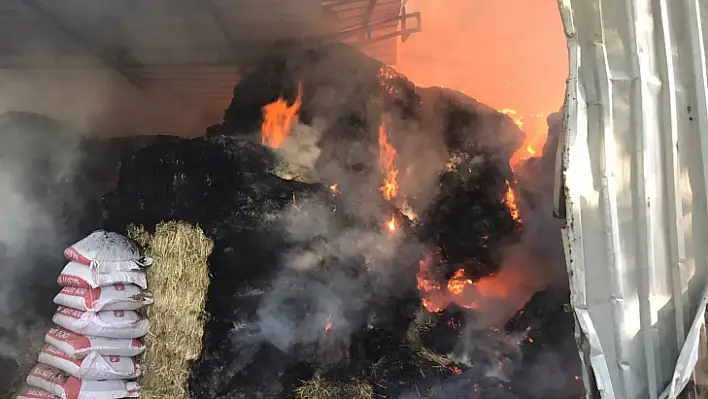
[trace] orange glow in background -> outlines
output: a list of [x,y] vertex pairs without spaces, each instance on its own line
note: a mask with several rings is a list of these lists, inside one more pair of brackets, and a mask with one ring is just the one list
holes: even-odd
[[442,86],[460,91],[500,111],[504,110],[527,134],[526,142],[512,160],[512,164],[524,158],[540,155],[547,136],[546,116],[557,111],[562,107],[568,70],[566,45],[557,2],[553,0],[408,0],[406,6],[407,12],[420,11],[422,18],[422,31],[410,36],[408,40],[399,44],[398,70],[420,86]]

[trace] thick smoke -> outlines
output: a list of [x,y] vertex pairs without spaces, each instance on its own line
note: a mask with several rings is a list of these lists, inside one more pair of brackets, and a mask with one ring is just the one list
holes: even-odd
[[[520,241],[504,248],[500,271],[484,280],[504,295],[497,297],[475,297],[478,305],[473,317],[466,317],[457,346],[448,356],[455,361],[476,366],[469,371],[441,382],[430,393],[432,398],[461,397],[494,397],[513,398],[518,397],[506,390],[495,393],[495,387],[482,387],[468,382],[480,372],[499,381],[508,382],[513,375],[515,391],[525,393],[522,397],[553,398],[575,397],[583,394],[579,380],[580,368],[575,341],[569,333],[573,329],[571,318],[551,318],[553,325],[542,326],[534,322],[531,329],[523,333],[501,334],[489,334],[489,329],[501,325],[511,318],[541,291],[546,291],[542,310],[550,314],[561,312],[561,302],[567,302],[569,290],[560,232],[563,221],[553,217],[553,192],[556,149],[562,129],[562,111],[548,117],[549,134],[541,157],[528,160],[514,168],[518,180],[517,195],[524,231]],[[524,359],[521,344],[529,340],[528,336],[536,328],[541,328],[543,332],[557,337],[552,348],[541,349],[530,359]],[[418,397],[416,393],[409,393],[406,398]],[[569,373],[578,375],[569,380]]]
[[[183,136],[193,136],[203,131],[205,126],[218,121],[219,113],[208,109],[198,102],[185,100],[179,93],[170,92],[160,87],[152,88],[138,88],[116,72],[103,68],[91,68],[78,70],[62,68],[52,69],[0,69],[0,92],[9,94],[0,96],[0,113],[27,110],[43,114],[71,124],[72,128],[85,134],[98,132],[106,136],[120,136],[161,132]],[[223,108],[223,104],[214,104],[215,109]]]
[[[55,121],[39,115],[27,113],[13,113],[0,116],[0,193],[0,209],[0,260],[2,264],[0,271],[0,350],[0,377],[12,378],[14,369],[27,363],[28,358],[40,342],[47,327],[46,323],[52,310],[51,299],[56,290],[55,279],[62,266],[61,252],[73,223],[67,211],[72,206],[81,207],[71,184],[79,159],[78,155],[79,137],[66,131]],[[10,381],[3,381],[2,387],[7,387]]]
[[[326,204],[314,198],[294,198],[292,206],[276,216],[286,233],[292,249],[282,255],[283,270],[277,275],[259,307],[259,324],[266,340],[283,351],[299,354],[305,358],[320,357],[320,364],[336,363],[340,358],[328,359],[334,352],[336,358],[345,356],[352,334],[377,321],[376,311],[378,299],[401,294],[401,279],[414,280],[419,257],[428,249],[406,236],[404,230],[411,222],[396,209],[409,199],[416,204],[415,212],[422,213],[438,193],[438,177],[449,157],[442,134],[430,134],[392,112],[382,112],[375,107],[363,111],[370,126],[343,125],[338,115],[354,112],[348,108],[346,94],[335,97],[328,95],[328,75],[333,69],[323,68],[322,74],[313,73],[312,79],[323,84],[310,86],[316,92],[308,93],[311,124],[295,126],[283,145],[274,150],[283,162],[276,172],[279,176],[323,184],[331,189],[332,203]],[[386,172],[379,163],[381,150],[379,141],[383,122],[386,136],[396,150],[395,167],[400,169],[398,174],[399,194],[389,202],[384,199],[380,190]],[[354,93],[363,83],[336,78],[338,82]],[[396,217],[396,231],[390,231],[384,223]],[[321,140],[324,132],[338,141],[331,144]]]
[[[391,217],[392,208],[386,205],[378,189],[382,182],[382,175],[376,163],[371,166],[371,160],[379,159],[375,139],[369,147],[353,142],[346,154],[326,154],[327,162],[316,164],[324,150],[316,146],[316,139],[321,136],[316,128],[299,125],[291,134],[281,148],[274,150],[284,159],[279,173],[322,183],[331,188],[333,204],[327,204],[312,198],[294,199],[293,205],[277,216],[293,248],[282,255],[283,269],[275,278],[258,311],[261,329],[266,339],[277,348],[287,352],[296,352],[308,358],[315,356],[324,364],[336,362],[346,356],[351,336],[372,320],[372,310],[378,294],[396,295],[400,289],[396,279],[403,275],[413,277],[416,271],[403,264],[414,265],[417,254],[423,251],[422,245],[404,240],[402,232],[390,232],[383,223]],[[369,160],[370,169],[362,171],[351,166],[363,160]],[[342,223],[341,213],[346,211],[352,223]],[[410,253],[410,259],[395,258],[402,253]],[[370,134],[378,134],[377,128]]]
[[[334,336],[340,349],[327,351],[344,357],[352,335],[374,319],[376,294],[381,291],[396,296],[399,283],[414,276],[421,255],[434,249],[403,238],[403,232],[393,234],[384,228],[376,229],[371,227],[390,219],[392,207],[386,205],[379,190],[383,180],[382,170],[372,160],[379,160],[378,126],[364,128],[349,135],[341,135],[340,140],[351,140],[350,146],[338,143],[339,152],[317,147],[320,131],[328,128],[322,119],[315,119],[315,127],[298,125],[280,149],[274,150],[284,159],[278,174],[333,186],[332,195],[343,205],[344,210],[307,198],[295,199],[293,206],[277,216],[295,247],[283,255],[284,270],[276,277],[259,308],[259,325],[266,340],[283,351],[296,353],[306,359],[321,355],[321,349]],[[507,334],[488,334],[490,327],[501,325],[513,317],[534,295],[552,282],[547,276],[558,264],[552,264],[544,253],[550,243],[559,243],[559,235],[546,234],[540,241],[536,235],[548,228],[549,219],[535,216],[534,209],[521,209],[531,215],[524,222],[525,233],[520,242],[510,244],[502,251],[501,270],[488,279],[489,292],[473,292],[471,300],[478,304],[472,317],[466,318],[456,346],[448,356],[452,361],[473,366],[485,377],[508,381],[522,363],[521,342],[527,338],[526,332]],[[406,139],[394,143],[399,169],[399,197],[390,202],[400,207],[403,199],[413,199],[416,213],[423,214],[438,194],[440,173],[455,166],[461,154],[449,154],[441,135],[426,131],[399,118],[388,122],[389,140]],[[346,212],[355,222],[344,225],[337,222],[338,212]],[[469,177],[477,173],[468,169]]]

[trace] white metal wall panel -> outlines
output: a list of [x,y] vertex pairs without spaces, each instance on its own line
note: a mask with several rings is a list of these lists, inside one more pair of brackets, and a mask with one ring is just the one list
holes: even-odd
[[560,149],[564,210],[567,220],[564,237],[572,291],[571,299],[585,344],[584,357],[601,398],[636,399],[676,398],[689,379],[698,355],[698,336],[705,314],[708,243],[708,123],[706,59],[708,20],[708,1],[696,0],[558,0],[568,40],[570,67],[566,104],[566,130]]

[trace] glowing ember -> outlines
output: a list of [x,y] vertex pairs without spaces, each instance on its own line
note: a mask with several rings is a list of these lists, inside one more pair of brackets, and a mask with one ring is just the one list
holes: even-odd
[[[515,152],[510,160],[510,165],[514,168],[522,161],[532,158],[541,156],[540,149],[542,149],[547,137],[547,129],[545,121],[546,115],[538,113],[529,114],[529,126],[525,130],[527,135],[523,145],[520,149]],[[513,117],[514,121],[521,129],[526,123],[523,117],[517,118]],[[508,110],[502,110],[503,113]]]
[[327,321],[325,325],[324,330],[326,333],[330,331],[331,331],[332,328],[331,315],[328,315]]
[[449,302],[446,298],[447,293],[443,290],[443,286],[438,281],[434,267],[434,263],[436,260],[436,254],[426,254],[425,258],[419,262],[419,271],[416,275],[417,281],[417,286],[421,294],[422,300],[422,304],[424,308],[431,312],[438,312],[443,310],[448,306]]
[[399,76],[395,69],[389,66],[384,66],[379,69],[378,76],[381,87],[390,95],[395,97],[399,94],[397,86],[394,83],[394,78]]
[[332,193],[337,193],[339,192],[337,183],[329,186],[330,191],[334,192]]
[[400,209],[401,213],[409,219],[409,221],[414,222],[418,219],[417,215],[410,205],[409,205],[407,201],[404,201],[404,202]]
[[466,270],[462,268],[458,269],[446,283],[441,283],[442,276],[437,271],[435,266],[439,259],[439,254],[427,254],[425,258],[420,261],[417,277],[417,286],[420,292],[422,304],[427,311],[435,313],[443,310],[452,304],[463,308],[483,310],[492,306],[499,301],[510,302],[510,297],[514,296],[514,302],[518,302],[519,306],[514,309],[522,309],[536,289],[523,274],[512,268],[502,268],[499,273],[487,276],[475,281],[467,277]]
[[519,128],[522,128],[524,124],[524,120],[523,116],[517,117],[516,115],[518,114],[517,110],[508,108],[503,108],[505,109],[500,110],[500,112],[510,117]]
[[462,370],[459,367],[455,366],[450,366],[448,367],[451,372],[452,372],[456,375],[460,375],[462,374]]
[[[455,274],[448,282],[447,289],[450,294],[457,296],[461,295],[465,290],[467,286],[474,286],[475,284],[472,280],[465,277],[465,269],[459,269]],[[470,308],[475,308],[474,303],[467,304],[462,304],[463,307]]]
[[505,201],[510,210],[510,213],[513,219],[520,222],[519,210],[516,201],[515,194],[508,180],[507,180],[505,184],[506,190]]
[[398,195],[398,187],[397,180],[398,171],[395,165],[396,151],[394,147],[388,143],[388,139],[387,132],[386,123],[383,119],[379,127],[378,143],[379,145],[379,160],[381,169],[384,176],[384,184],[379,188],[387,202],[393,199]]
[[389,231],[393,232],[397,230],[396,221],[395,216],[392,216],[390,220],[387,223],[386,221],[386,226]]
[[273,102],[263,107],[263,121],[261,129],[262,140],[262,144],[271,147],[276,148],[280,147],[287,137],[291,130],[294,117],[298,114],[302,101],[302,86],[299,82],[297,97],[294,103],[290,106],[282,97]]

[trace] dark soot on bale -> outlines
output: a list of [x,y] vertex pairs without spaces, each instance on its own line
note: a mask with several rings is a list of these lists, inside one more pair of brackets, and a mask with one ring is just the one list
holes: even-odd
[[[367,381],[380,397],[522,397],[537,398],[578,396],[577,386],[569,391],[569,381],[553,382],[566,387],[555,391],[530,388],[529,370],[540,367],[537,360],[549,353],[567,363],[568,345],[573,346],[573,315],[563,311],[567,290],[547,290],[534,296],[524,309],[505,325],[462,334],[466,320],[474,319],[474,312],[454,307],[434,316],[422,311],[415,278],[420,258],[436,249],[445,260],[447,278],[456,264],[481,265],[467,272],[472,279],[498,271],[505,248],[522,240],[523,226],[512,219],[505,198],[505,181],[515,181],[508,161],[524,137],[509,118],[459,93],[439,88],[418,89],[404,77],[346,46],[285,48],[254,65],[234,89],[234,96],[221,125],[210,126],[205,137],[156,141],[123,158],[117,188],[105,198],[107,229],[122,231],[130,224],[142,224],[151,229],[162,220],[182,220],[199,225],[216,244],[209,263],[212,277],[206,311],[211,315],[205,328],[204,349],[193,370],[189,387],[196,398],[290,397],[299,385],[317,375],[329,381]],[[260,145],[261,108],[282,96],[292,103],[301,83],[304,95],[299,117],[319,134],[316,144],[320,151],[308,182],[279,178],[282,161],[280,152]],[[377,192],[383,178],[378,166],[377,137],[382,120],[389,121],[389,142],[398,149],[401,190],[419,218],[413,224]],[[444,365],[421,355],[421,344],[444,356],[453,351],[463,339],[479,343],[465,353],[470,362],[455,364],[443,356]],[[399,225],[397,242],[387,247],[387,233],[380,224],[393,214]],[[517,364],[516,371],[500,375],[488,371],[500,360]],[[519,346],[506,337],[529,337]],[[336,194],[329,186],[339,184]]]

